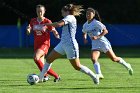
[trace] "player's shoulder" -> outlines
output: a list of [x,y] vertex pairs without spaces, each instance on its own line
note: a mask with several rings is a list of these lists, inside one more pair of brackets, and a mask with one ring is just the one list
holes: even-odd
[[31,21],[36,21],[38,19],[36,18],[31,18]]
[[95,25],[103,25],[103,23],[95,19],[93,21]]
[[95,19],[94,23],[92,23],[96,26],[94,27],[106,28],[106,26],[101,22]]
[[69,19],[74,20],[76,19],[75,16],[71,15],[67,15],[65,18],[65,19]]
[[52,21],[50,19],[46,18],[43,20],[48,23],[52,23]]
[[86,27],[88,23],[88,21],[86,21],[83,25],[83,27]]
[[30,23],[31,24],[33,24],[37,22],[37,18],[31,18]]

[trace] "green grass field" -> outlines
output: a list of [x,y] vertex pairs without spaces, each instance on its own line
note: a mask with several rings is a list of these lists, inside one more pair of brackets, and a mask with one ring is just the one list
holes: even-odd
[[[116,53],[119,54],[124,57],[125,60],[131,64],[134,70],[134,74],[133,76],[129,76],[128,71],[119,64],[111,62],[111,60],[107,58],[103,55],[100,59],[101,67],[103,74],[105,78],[102,80],[100,80],[100,84],[96,85],[92,82],[91,78],[84,74],[74,70],[70,64],[67,59],[62,58],[55,60],[54,65],[53,63],[52,67],[55,71],[61,75],[61,81],[57,83],[54,83],[53,80],[55,78],[51,77],[51,78],[48,82],[42,83],[35,85],[30,85],[26,82],[26,78],[28,74],[33,73],[39,74],[39,71],[33,61],[32,56],[32,50],[30,49],[19,49],[7,49],[9,50],[0,49],[1,52],[0,57],[0,93],[140,93],[140,55],[139,49],[131,50],[123,48],[117,49],[116,47],[115,51],[119,51]],[[81,49],[83,50],[79,53],[82,54],[81,63],[85,65],[94,71],[93,68],[91,61],[88,57],[90,52],[91,51],[89,51],[85,49]],[[125,53],[121,53],[119,52],[125,52]],[[125,54],[126,53],[127,56],[124,56]],[[7,52],[8,50],[8,54],[6,54]]]

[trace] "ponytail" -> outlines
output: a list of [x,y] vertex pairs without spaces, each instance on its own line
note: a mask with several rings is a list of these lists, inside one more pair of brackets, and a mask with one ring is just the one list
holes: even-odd
[[95,10],[95,19],[101,22],[102,21],[100,16],[97,10]]
[[69,11],[70,14],[75,16],[79,16],[83,13],[81,12],[84,11],[83,6],[81,5],[68,4],[66,5],[62,8],[62,10],[67,11]]

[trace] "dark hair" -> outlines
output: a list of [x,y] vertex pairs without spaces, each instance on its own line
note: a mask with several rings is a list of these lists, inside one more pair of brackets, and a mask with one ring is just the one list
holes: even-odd
[[39,8],[43,7],[44,9],[45,10],[46,10],[45,6],[40,4],[35,6],[37,7],[35,8]]
[[69,11],[70,14],[75,16],[79,16],[83,13],[80,13],[85,10],[83,9],[82,5],[76,5],[72,4],[68,4],[66,5],[62,8],[62,10],[67,11]]
[[88,7],[86,11],[90,11],[94,13],[95,15],[95,17],[94,18],[99,21],[101,22],[101,18],[97,10],[94,9],[90,7],[89,8]]

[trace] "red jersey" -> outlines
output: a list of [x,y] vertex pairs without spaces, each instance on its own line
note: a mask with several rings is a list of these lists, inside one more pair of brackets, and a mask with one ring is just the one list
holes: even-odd
[[51,20],[50,20],[46,18],[43,18],[45,19],[41,22],[38,21],[37,18],[32,18],[30,22],[30,25],[33,31],[34,35],[34,48],[37,49],[42,45],[44,44],[48,46],[49,48],[50,46],[50,31],[54,28],[51,26],[46,26],[45,23],[52,23]]

